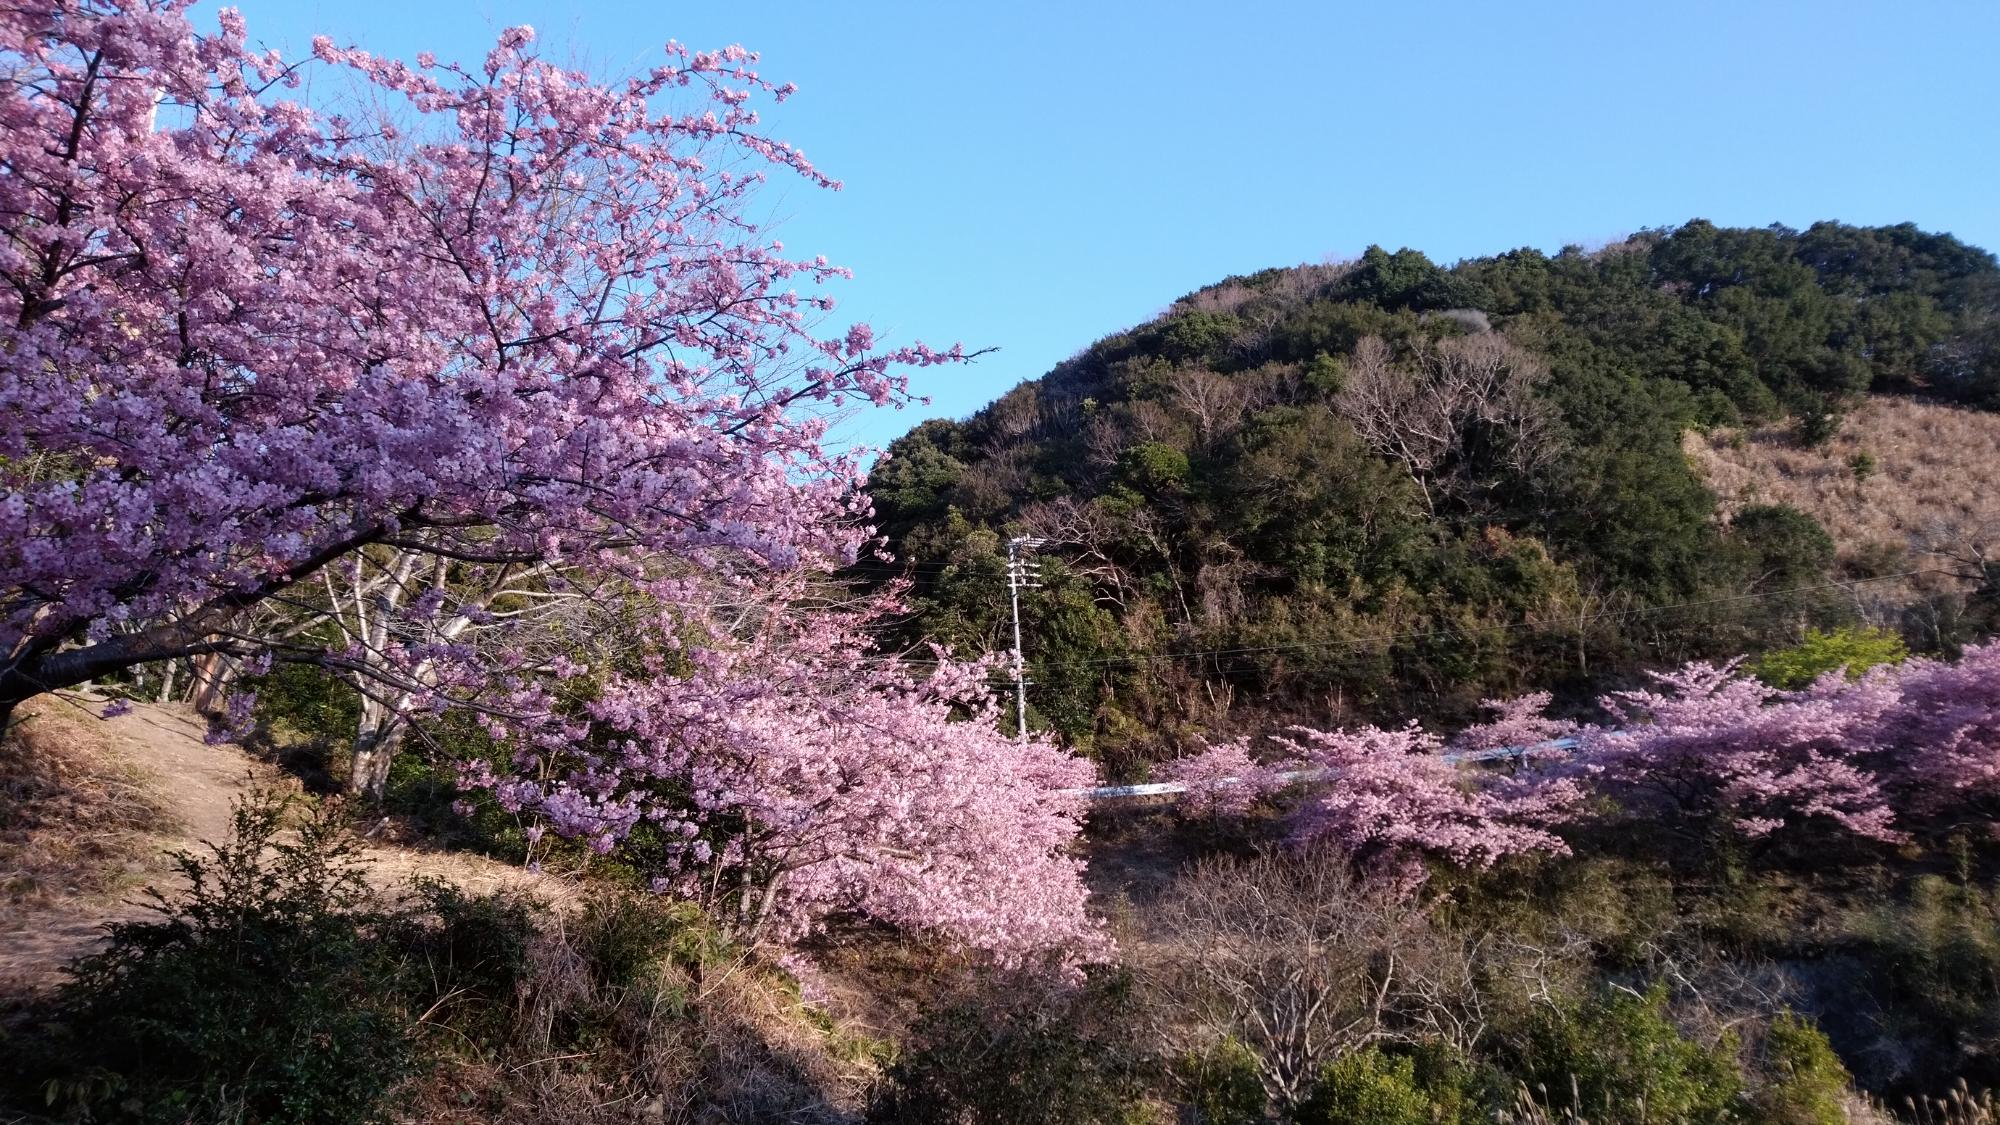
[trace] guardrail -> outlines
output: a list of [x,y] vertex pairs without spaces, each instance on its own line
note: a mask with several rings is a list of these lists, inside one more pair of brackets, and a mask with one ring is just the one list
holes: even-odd
[[[1154,783],[1059,790],[1064,794],[1079,795],[1094,801],[1142,797],[1174,796],[1186,793],[1190,787],[1186,782]],[[1562,738],[1522,747],[1502,747],[1479,751],[1451,752],[1439,756],[1450,764],[1475,763],[1519,758],[1536,751],[1573,749],[1579,744],[1574,738]],[[1282,782],[1307,782],[1324,780],[1336,776],[1339,771],[1330,768],[1281,772],[1276,779]],[[1223,778],[1214,783],[1223,786],[1242,784],[1239,778]]]

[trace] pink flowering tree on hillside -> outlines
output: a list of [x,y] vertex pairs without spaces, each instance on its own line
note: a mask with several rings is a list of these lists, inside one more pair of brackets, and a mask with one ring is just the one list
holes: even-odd
[[[863,541],[856,461],[822,447],[823,424],[800,407],[901,399],[904,368],[958,358],[919,346],[881,351],[864,326],[822,338],[812,320],[831,305],[814,288],[841,273],[822,259],[798,259],[745,218],[745,202],[769,171],[834,187],[801,153],[763,134],[754,105],[790,94],[757,76],[748,52],[693,53],[669,44],[666,64],[629,81],[604,84],[539,58],[527,28],[509,29],[482,62],[466,68],[419,55],[413,66],[320,41],[304,61],[251,48],[241,17],[225,9],[215,32],[197,33],[181,0],[57,0],[0,12],[0,54],[11,80],[0,94],[0,311],[12,325],[0,387],[0,706],[148,662],[218,653],[317,662],[397,707],[491,706],[487,685],[535,669],[508,665],[502,645],[472,649],[420,622],[359,636],[297,627],[296,615],[326,612],[307,590],[327,565],[364,550],[417,556],[419,575],[449,566],[456,589],[486,590],[503,568],[549,567],[675,597],[661,577],[722,565],[819,570],[847,561]],[[347,103],[385,107],[365,118],[325,114],[291,96],[308,70],[359,87]],[[436,616],[438,601],[420,593],[395,612]]]
[[1930,822],[1956,825],[1968,821],[1982,824],[1989,833],[2000,816],[2000,640],[1967,647],[1955,664],[1919,658],[1892,669],[1876,670],[1863,682],[1879,690],[1894,690],[1897,705],[1875,713],[1865,738],[1890,758],[1889,783],[1899,803]]
[[1178,809],[1183,816],[1231,820],[1247,815],[1256,805],[1292,785],[1289,775],[1302,767],[1300,763],[1284,759],[1260,761],[1251,754],[1249,737],[1241,737],[1207,745],[1201,752],[1168,762],[1160,769],[1163,780],[1185,785]]
[[1449,750],[1461,754],[1480,754],[1503,750],[1517,750],[1544,761],[1556,755],[1556,748],[1549,744],[1574,736],[1581,726],[1576,722],[1551,718],[1546,714],[1553,701],[1552,694],[1545,691],[1528,694],[1511,699],[1491,699],[1482,701],[1482,706],[1490,715],[1485,721],[1462,729],[1449,740]]
[[[1289,816],[1289,836],[1301,847],[1332,845],[1361,867],[1409,891],[1425,880],[1427,859],[1482,869],[1509,855],[1568,852],[1556,829],[1573,816],[1584,793],[1574,780],[1548,771],[1539,755],[1507,769],[1463,764],[1446,754],[1444,741],[1413,724],[1404,727],[1321,730],[1299,726],[1272,740],[1276,751],[1268,761],[1254,759],[1244,738],[1217,744],[1174,764],[1170,776],[1188,784],[1183,815],[1241,816],[1258,802],[1294,786],[1304,794]],[[1542,731],[1549,721],[1536,719],[1525,725]],[[1519,715],[1505,720],[1520,725]]]
[[[870,654],[862,627],[881,607],[796,614],[775,603],[745,632],[711,616],[698,646],[664,642],[636,668],[605,676],[573,724],[515,731],[493,724],[517,749],[509,773],[476,766],[466,780],[557,834],[651,865],[655,887],[703,902],[745,940],[793,943],[835,917],[861,917],[992,954],[1006,964],[1043,956],[1074,964],[1107,948],[1086,910],[1081,860],[1071,857],[1093,768],[1039,737],[1021,741],[1001,735],[987,665],[935,656],[928,669]],[[686,637],[695,623],[682,617],[673,632]],[[565,669],[580,682],[591,670]]]
[[1393,729],[1371,727],[1329,731],[1295,727],[1290,737],[1278,740],[1287,754],[1329,771],[1329,781],[1296,812],[1291,835],[1298,844],[1334,844],[1364,867],[1408,888],[1424,880],[1426,858],[1481,870],[1512,854],[1568,854],[1567,845],[1554,830],[1573,816],[1582,794],[1573,782],[1530,767],[1518,772],[1462,765],[1445,756],[1443,740],[1413,724]]
[[1882,842],[1902,840],[1868,732],[1899,703],[1892,683],[1878,675],[1851,686],[1835,674],[1803,693],[1782,693],[1738,672],[1738,662],[1715,664],[1696,662],[1669,673],[1654,673],[1657,687],[1610,694],[1600,702],[1611,718],[1607,725],[1580,730],[1576,767],[1627,810],[1697,836],[1728,828],[1753,840],[1811,831],[1830,831]]

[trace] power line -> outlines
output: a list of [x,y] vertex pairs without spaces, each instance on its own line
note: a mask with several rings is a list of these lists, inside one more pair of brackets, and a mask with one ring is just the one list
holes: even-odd
[[[1440,638],[1464,638],[1473,633],[1511,632],[1733,604],[1836,589],[1845,590],[1858,586],[1926,575],[1954,573],[1948,568],[1926,568],[1891,574],[1678,603],[1604,611],[1564,618],[1560,621],[1524,621],[1498,624],[1476,629],[1449,629],[1260,646],[1144,653],[1126,656],[1044,663],[1038,666],[1042,670],[1126,665],[1202,657],[1238,656],[1333,649],[1348,649]],[[904,660],[891,657],[882,659],[899,664],[936,665],[936,660]]]

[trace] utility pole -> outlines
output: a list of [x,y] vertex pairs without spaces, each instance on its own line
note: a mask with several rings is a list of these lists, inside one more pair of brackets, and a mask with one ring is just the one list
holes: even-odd
[[1047,540],[1030,536],[1018,536],[1007,541],[1008,569],[1008,584],[1012,615],[1013,639],[1012,661],[1017,709],[1017,738],[1026,741],[1025,664],[1020,619],[1020,590],[1039,588],[1039,565],[1028,558],[1029,552],[1045,544]]

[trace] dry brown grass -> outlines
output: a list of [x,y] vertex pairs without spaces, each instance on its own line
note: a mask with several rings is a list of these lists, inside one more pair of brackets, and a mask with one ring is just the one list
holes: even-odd
[[[2000,1122],[2000,1109],[1990,1093],[1975,1094],[1962,1082],[1944,1098],[1905,1099],[1900,1112],[1893,1112],[1877,1100],[1857,1095],[1850,1096],[1842,1112],[1848,1125],[1995,1125]],[[1592,1125],[1592,1121],[1569,1109],[1550,1108],[1549,1090],[1519,1087],[1514,1107],[1500,1115],[1501,1125]],[[1643,1102],[1615,1121],[1646,1120]]]
[[[1793,506],[1815,517],[1835,539],[1844,561],[1859,572],[1902,571],[1949,565],[1952,555],[1983,546],[1989,553],[2000,538],[2000,415],[1897,397],[1871,397],[1847,419],[1840,432],[1822,448],[1805,448],[1789,426],[1685,435],[1684,450],[1719,498],[1725,517],[1749,504],[1777,503]],[[1905,593],[1950,586],[1949,579],[1937,577],[1905,587]],[[1856,460],[1872,460],[1872,472],[1856,472]]]
[[16,713],[16,726],[0,739],[0,895],[12,912],[45,907],[64,900],[104,894],[127,885],[154,854],[154,836],[173,830],[175,821],[142,771],[113,752],[102,721],[75,704],[55,699],[40,699],[23,705]]
[[1878,1122],[1918,1125],[1995,1125],[2000,1122],[2000,1105],[1990,1091],[1974,1092],[1962,1081],[1945,1096],[1906,1099],[1894,1112],[1870,1099],[1858,1112],[1850,1111],[1850,1120],[1858,1125],[1873,1125]]
[[879,1058],[831,1019],[812,1015],[783,976],[740,951],[721,952],[695,963],[662,958],[629,979],[610,982],[593,971],[586,947],[593,914],[585,909],[569,916],[545,915],[529,947],[529,968],[502,1027],[476,1049],[462,1049],[404,1090],[401,1120],[416,1122],[488,1121],[501,1125],[687,1125],[715,1121],[782,1121],[808,1125],[854,1121],[877,1074]]

